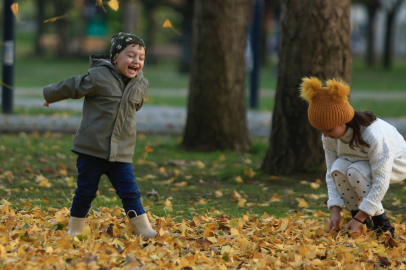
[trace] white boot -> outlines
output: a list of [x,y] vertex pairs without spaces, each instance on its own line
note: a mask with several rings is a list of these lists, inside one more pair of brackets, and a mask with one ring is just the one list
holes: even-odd
[[69,222],[69,227],[68,234],[75,236],[82,233],[82,231],[85,225],[85,218],[81,218],[73,217],[71,215]]
[[[129,218],[130,224],[134,232],[137,236],[141,235],[146,239],[152,238],[153,236],[157,235],[157,231],[153,230],[149,222],[147,214],[145,213],[134,217],[130,219]],[[131,211],[136,212],[132,210],[131,210],[129,212]]]

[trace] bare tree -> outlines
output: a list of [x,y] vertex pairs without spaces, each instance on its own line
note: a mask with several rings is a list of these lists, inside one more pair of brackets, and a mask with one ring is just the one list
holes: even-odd
[[403,3],[403,0],[384,0],[386,1],[382,1],[382,3],[387,11],[386,22],[386,30],[384,48],[383,60],[383,64],[384,68],[388,69],[391,68],[392,64],[393,56],[393,38],[394,26],[396,15],[398,12],[402,3]]
[[189,96],[187,121],[182,144],[187,149],[207,151],[222,149],[246,149],[249,145],[249,139],[246,120],[246,113],[244,97],[245,82],[244,77],[244,54],[246,43],[246,39],[248,0],[196,0],[195,5],[195,13],[193,50],[191,80]]
[[321,132],[310,125],[307,114],[308,104],[298,97],[298,90],[302,77],[315,76],[322,80],[333,78],[343,79],[346,83],[350,83],[351,75],[350,19],[350,0],[281,0],[281,42],[279,52],[278,78],[269,149],[263,162],[262,169],[269,174],[280,175],[287,175],[295,173],[309,172],[321,168],[324,160],[324,155],[321,140]]

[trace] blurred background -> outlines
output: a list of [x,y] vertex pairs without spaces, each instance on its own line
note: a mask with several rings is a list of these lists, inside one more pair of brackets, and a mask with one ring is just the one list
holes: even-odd
[[[191,65],[194,0],[120,0],[118,10],[114,12],[105,1],[104,8],[96,6],[97,0],[19,0],[18,16],[21,22],[15,24],[15,97],[40,98],[41,94],[39,89],[49,84],[63,80],[75,74],[87,74],[89,54],[108,53],[111,36],[120,31],[135,33],[144,39],[148,49],[144,73],[150,82],[151,95],[150,104],[163,105],[186,106]],[[351,3],[351,39],[353,59],[352,90],[402,91],[406,89],[406,3],[401,0],[358,0]],[[272,111],[274,92],[276,85],[278,57],[278,49],[280,37],[280,6],[278,0],[266,0],[262,2],[260,15],[254,11],[254,0],[250,14],[251,26],[256,15],[260,17],[261,24],[260,51],[259,101],[257,105],[252,107],[261,110]],[[372,108],[380,116],[402,116],[406,114],[403,109],[403,103],[397,95],[395,99],[355,101],[354,107],[361,109]],[[248,42],[246,53],[246,67],[248,72],[252,69],[252,42]],[[33,110],[23,106],[17,102],[14,109],[17,114]],[[179,34],[161,25],[168,19]],[[68,17],[45,23],[44,20],[68,14]],[[247,106],[249,101],[250,77],[247,72]],[[253,30],[248,29],[248,41]],[[8,25],[1,25],[2,32]],[[0,8],[3,15],[3,0]],[[50,113],[45,111],[38,109],[40,113]]]
[[[16,24],[16,50],[15,81],[16,90],[34,87],[41,87],[67,78],[75,74],[86,74],[88,67],[88,55],[96,53],[108,53],[111,36],[120,31],[135,33],[145,39],[148,49],[145,71],[145,75],[150,81],[150,88],[181,89],[188,89],[192,47],[193,0],[122,0],[117,11],[112,10],[105,4],[106,12],[92,0],[62,0],[58,1],[44,0],[20,0],[18,16],[23,21]],[[352,1],[351,12],[351,36],[353,59],[353,89],[396,90],[406,89],[406,83],[403,75],[406,70],[406,5],[401,0],[381,1],[376,0],[366,1]],[[273,110],[272,93],[266,92],[276,88],[276,77],[277,57],[280,33],[279,24],[280,12],[278,0],[267,0],[263,2],[261,49],[261,68],[260,85],[263,95],[259,103],[259,110]],[[170,95],[166,98],[156,97],[151,99],[152,104],[186,106],[186,94],[181,97]],[[161,27],[167,18],[181,34],[180,36],[170,29]],[[69,17],[52,22],[44,23],[45,20],[66,14]],[[387,116],[404,115],[399,112],[382,112]],[[253,53],[247,53],[247,66],[249,69],[253,61],[248,57]],[[252,10],[252,17],[258,15]],[[8,26],[0,25],[2,30]]]

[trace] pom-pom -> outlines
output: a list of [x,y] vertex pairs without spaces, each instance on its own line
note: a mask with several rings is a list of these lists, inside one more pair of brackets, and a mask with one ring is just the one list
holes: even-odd
[[340,80],[340,81],[333,79],[331,80],[329,80],[325,83],[327,84],[327,88],[329,92],[333,97],[335,99],[342,102],[346,102],[348,100],[348,96],[350,93],[350,91],[349,86]]
[[300,95],[301,97],[309,102],[311,102],[315,95],[317,95],[320,91],[322,86],[321,81],[314,77],[307,78],[309,77],[306,77],[301,80],[303,81],[300,87],[301,94]]

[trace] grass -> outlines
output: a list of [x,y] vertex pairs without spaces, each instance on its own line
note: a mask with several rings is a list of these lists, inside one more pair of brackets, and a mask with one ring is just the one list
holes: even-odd
[[[52,83],[60,81],[75,75],[86,74],[89,67],[89,62],[87,58],[81,59],[58,59],[48,57],[40,59],[33,57],[34,43],[34,37],[33,33],[24,33],[16,33],[16,50],[15,83],[15,87],[42,87]],[[353,60],[352,81],[351,86],[354,91],[358,89],[375,91],[406,90],[406,80],[404,80],[404,75],[406,71],[406,59],[395,59],[393,68],[390,70],[385,70],[379,66],[371,68],[366,67],[363,59],[355,58]],[[189,75],[178,73],[178,68],[176,60],[166,60],[160,60],[157,65],[146,65],[144,68],[144,74],[149,79],[151,88],[189,88]],[[269,61],[267,65],[261,69],[260,84],[260,89],[275,89],[277,80],[277,63],[274,61]]]
[[[323,176],[309,175],[298,175],[290,177],[271,177],[260,171],[260,165],[268,146],[267,139],[254,139],[250,151],[241,155],[231,151],[209,153],[189,152],[183,150],[179,144],[181,138],[174,136],[146,136],[141,134],[138,137],[133,166],[136,178],[142,193],[144,206],[155,214],[162,216],[170,213],[179,219],[185,217],[190,219],[193,213],[201,213],[213,208],[220,209],[228,213],[232,217],[238,217],[247,212],[260,215],[266,212],[277,217],[285,217],[289,215],[289,210],[300,210],[298,200],[302,198],[309,204],[308,211],[320,210],[327,211],[325,204],[327,191]],[[77,174],[75,164],[77,156],[69,151],[74,137],[69,135],[45,133],[41,135],[37,133],[29,134],[22,134],[16,135],[0,135],[0,197],[8,200],[16,205],[29,203],[35,206],[48,207],[70,207],[76,185],[75,181]],[[92,204],[94,208],[122,206],[107,178],[103,176],[99,185],[99,195]],[[406,201],[406,196],[400,184],[393,184],[384,199],[384,206],[395,214],[403,212],[402,202]],[[233,196],[234,190],[248,201],[243,207],[238,207],[238,201]],[[153,188],[159,193],[159,200],[146,196]],[[322,179],[320,187],[315,189],[309,185],[318,178]],[[146,158],[144,149],[147,144],[154,149]],[[165,205],[166,200],[172,201],[173,212],[169,212]],[[235,178],[239,176],[243,179],[243,183],[238,183]],[[199,161],[205,164],[204,168],[198,167]],[[224,195],[220,197],[215,196],[219,191]],[[40,175],[46,178],[45,183]]]

